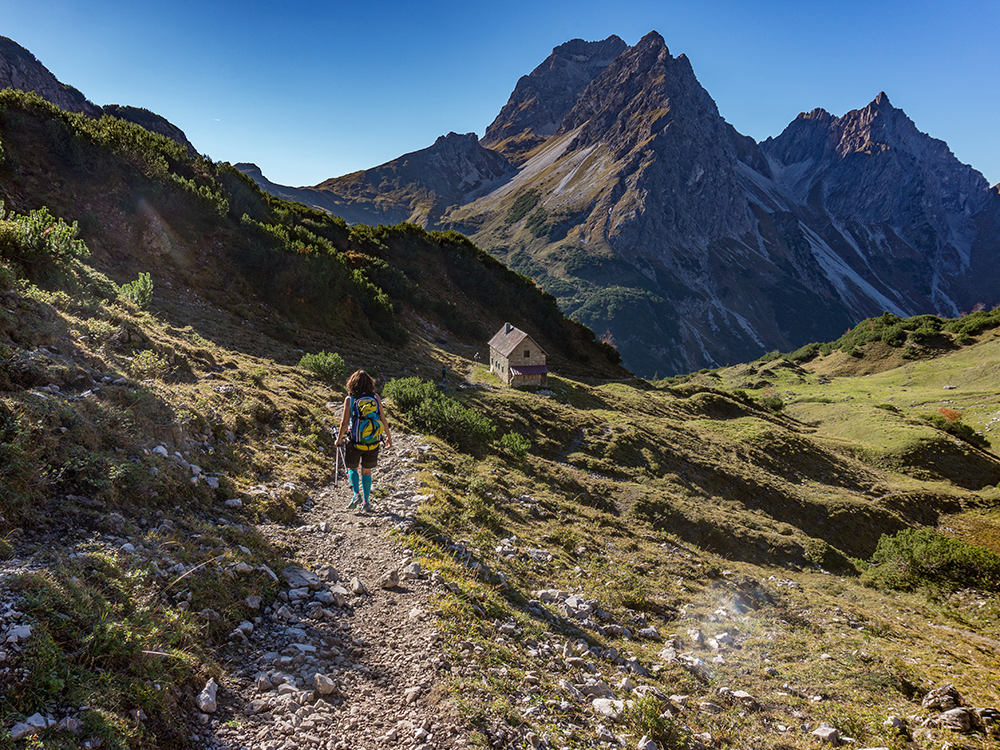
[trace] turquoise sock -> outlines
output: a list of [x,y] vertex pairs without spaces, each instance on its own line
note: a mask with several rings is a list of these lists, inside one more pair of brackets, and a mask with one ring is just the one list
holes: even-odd
[[359,486],[359,473],[357,469],[350,469],[348,472],[349,481],[354,492],[357,493],[360,491]]
[[370,494],[372,483],[372,475],[362,475],[361,480],[364,496],[365,501],[368,501]]

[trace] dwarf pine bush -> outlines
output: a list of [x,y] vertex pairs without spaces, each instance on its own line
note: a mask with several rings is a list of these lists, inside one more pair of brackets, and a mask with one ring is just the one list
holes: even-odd
[[140,273],[137,280],[124,285],[119,288],[118,293],[120,297],[133,303],[140,309],[146,309],[151,302],[152,298],[153,285],[149,273]]
[[530,449],[531,445],[530,440],[524,436],[518,433],[506,433],[498,440],[498,447],[503,451],[518,459],[524,458]]
[[942,534],[927,527],[918,529],[905,529],[894,535],[882,535],[876,550],[862,576],[862,581],[872,587],[900,590],[925,589],[951,591],[971,587],[987,591],[1000,591],[1000,556],[991,551]]
[[67,225],[62,219],[52,216],[47,207],[30,211],[28,215],[7,214],[0,200],[0,255],[17,262],[31,264],[41,261],[61,260],[73,257],[84,258],[89,257],[90,253],[83,241],[77,239],[79,231],[77,221]]
[[299,367],[310,371],[329,383],[336,383],[342,381],[346,375],[346,369],[345,364],[341,356],[335,352],[331,353],[323,351],[316,354],[305,354],[298,363]]
[[389,381],[383,392],[394,404],[415,426],[430,433],[463,450],[473,450],[488,444],[495,436],[496,428],[484,415],[461,404],[458,400],[441,394],[433,383],[415,377]]

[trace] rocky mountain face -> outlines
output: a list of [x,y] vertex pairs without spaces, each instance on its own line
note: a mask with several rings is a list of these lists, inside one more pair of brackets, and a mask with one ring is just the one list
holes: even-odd
[[[557,297],[563,309],[618,346],[626,365],[643,375],[679,372],[754,358],[768,350],[791,350],[809,342],[835,339],[858,320],[883,313],[951,315],[1000,301],[995,281],[1000,271],[1000,196],[976,170],[959,162],[944,143],[925,134],[882,92],[867,107],[836,117],[820,109],[800,115],[778,136],[758,144],[726,123],[685,56],[672,57],[662,37],[654,31],[629,48],[615,36],[595,44],[576,40],[556,48],[544,63],[522,79],[481,142],[445,151],[441,144],[377,168],[322,184],[335,190],[338,203],[323,205],[352,221],[369,221],[379,206],[386,217],[459,230]],[[406,170],[404,166],[434,153],[434,170]]]
[[62,83],[27,50],[9,38],[0,36],[0,88],[11,88],[27,91],[33,91],[48,101],[67,111],[80,112],[92,117],[101,117],[102,109],[91,102],[79,91],[71,86]]
[[182,130],[162,117],[145,109],[120,105],[99,106],[92,103],[77,89],[61,82],[27,50],[8,38],[0,36],[0,88],[12,88],[25,91],[32,91],[61,109],[84,114],[95,119],[107,115],[132,122],[173,139],[185,147],[192,156],[197,153]]
[[532,72],[519,80],[508,102],[502,109],[495,120],[486,130],[483,144],[487,147],[499,151],[515,163],[522,161],[524,156],[551,136],[576,103],[579,96],[589,83],[609,66],[628,46],[623,40],[613,35],[600,42],[586,42],[577,38],[555,48],[550,56]]
[[409,222],[431,227],[437,225],[446,209],[467,203],[514,175],[515,169],[502,154],[483,147],[475,134],[440,136],[431,147],[405,155],[378,167],[327,180],[314,187],[291,188],[270,182],[255,164],[239,164],[235,166],[255,180],[261,188],[279,197],[298,201],[330,211],[351,223],[386,224]]

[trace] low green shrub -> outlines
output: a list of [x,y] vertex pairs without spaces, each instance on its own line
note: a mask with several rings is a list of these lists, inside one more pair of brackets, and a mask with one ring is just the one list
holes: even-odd
[[813,358],[820,353],[820,344],[813,342],[805,345],[790,353],[785,355],[785,359],[794,362],[804,362]]
[[46,206],[30,211],[28,215],[8,214],[0,200],[0,255],[20,263],[28,265],[56,260],[64,260],[74,257],[85,258],[91,255],[83,241],[77,239],[79,231],[77,223],[67,224],[60,218],[53,217]]
[[436,397],[439,393],[437,388],[432,382],[416,377],[395,379],[386,384],[383,392],[385,396],[392,399],[395,406],[405,413],[412,410],[423,401]]
[[518,196],[512,205],[504,222],[509,226],[519,221],[526,216],[531,209],[535,207],[539,200],[540,196],[537,190],[531,189]]
[[426,431],[463,450],[475,450],[483,447],[494,439],[496,427],[482,414],[465,406],[455,399],[441,394],[432,383],[415,378],[406,378],[391,381],[385,385],[384,393],[415,427]]
[[1000,556],[991,551],[942,534],[931,528],[903,529],[895,535],[883,535],[869,563],[863,566],[862,582],[876,588],[902,590],[927,589],[933,591],[951,591],[971,587],[993,592],[1000,591]]
[[764,408],[775,413],[780,412],[784,407],[784,403],[780,396],[765,393],[757,398],[757,402]]
[[130,368],[133,375],[139,379],[162,378],[166,375],[169,369],[168,363],[162,356],[151,350],[144,350],[135,354],[131,362]]
[[147,309],[152,300],[153,284],[149,273],[140,272],[137,280],[126,284],[120,287],[118,291],[120,297],[132,303],[140,309]]
[[[985,450],[990,448],[990,441],[969,425],[962,422],[960,413],[956,419],[947,414],[938,413],[927,417],[928,421],[936,428],[970,444]],[[950,412],[953,410],[941,410]]]
[[690,746],[689,731],[681,721],[664,712],[658,699],[651,695],[644,695],[636,701],[629,701],[624,710],[620,720],[622,724],[634,736],[646,736],[664,750],[679,750]]
[[515,458],[520,459],[524,458],[530,449],[531,445],[530,440],[524,436],[517,433],[506,433],[498,440],[498,447],[503,451]]
[[335,352],[329,353],[322,351],[316,354],[306,354],[299,360],[298,367],[311,371],[322,379],[330,383],[336,383],[344,380],[346,376],[346,369],[345,364],[341,356]]

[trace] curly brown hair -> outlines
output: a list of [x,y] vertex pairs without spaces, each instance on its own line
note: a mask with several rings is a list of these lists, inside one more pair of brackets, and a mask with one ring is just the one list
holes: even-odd
[[373,396],[375,393],[375,381],[364,369],[359,369],[349,376],[346,383],[346,388],[349,396],[356,398],[366,396]]

